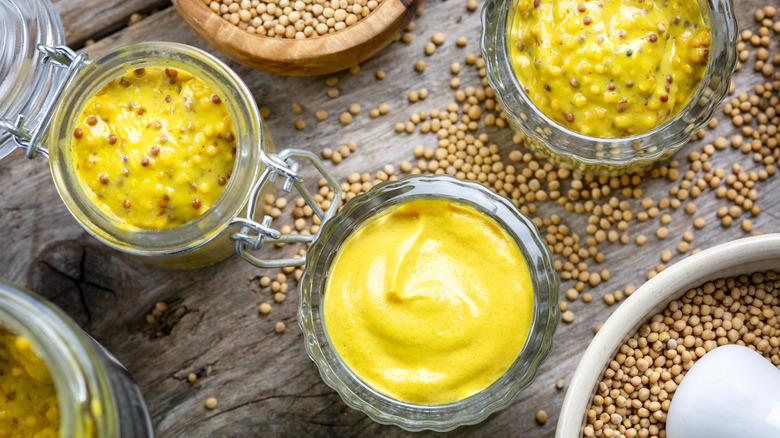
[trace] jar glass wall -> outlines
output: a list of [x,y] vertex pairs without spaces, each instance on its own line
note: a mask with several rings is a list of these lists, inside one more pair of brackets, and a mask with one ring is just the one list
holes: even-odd
[[[0,103],[0,118],[13,123],[18,115],[24,116],[26,126],[39,123],[38,115],[47,99],[51,97],[52,84],[60,78],[62,73],[59,69],[39,68],[43,54],[36,49],[37,44],[52,46],[64,44],[65,39],[62,23],[53,5],[47,0],[0,0],[0,20],[3,24],[0,28]],[[10,133],[0,128],[0,159],[15,150],[15,145],[10,140]]]
[[707,123],[728,91],[736,62],[737,24],[731,0],[700,0],[704,19],[711,27],[711,43],[706,71],[697,90],[684,107],[667,121],[643,133],[628,137],[606,138],[588,136],[566,128],[541,111],[525,93],[514,72],[509,45],[509,32],[517,11],[516,0],[487,0],[482,11],[483,30],[481,44],[482,54],[486,61],[487,77],[513,129],[524,134],[526,143],[531,149],[542,153],[554,163],[588,172],[615,174],[645,169],[656,161],[669,156],[689,141],[695,133]]
[[[507,407],[519,392],[533,381],[541,364],[549,354],[552,344],[552,336],[558,323],[558,282],[549,251],[532,222],[520,214],[508,200],[495,194],[480,184],[462,181],[446,176],[408,177],[396,182],[383,183],[348,202],[340,213],[322,225],[319,237],[307,252],[307,265],[301,281],[301,300],[297,319],[304,333],[307,352],[317,366],[324,381],[338,392],[347,405],[364,412],[377,422],[397,425],[408,430],[430,429],[444,431],[466,424],[473,424],[483,420],[494,411]],[[498,222],[518,244],[529,267],[534,289],[533,321],[524,347],[509,369],[495,382],[473,396],[446,404],[429,405],[409,403],[388,397],[364,383],[342,360],[329,339],[323,316],[323,303],[330,267],[343,243],[365,222],[398,204],[418,199],[443,199],[467,205]]]
[[[56,187],[69,210],[88,232],[111,247],[169,267],[191,267],[219,261],[232,253],[234,246],[227,235],[227,227],[230,221],[241,214],[248,200],[252,186],[264,168],[261,159],[263,152],[273,151],[273,143],[266,131],[250,91],[235,73],[221,62],[205,52],[189,46],[173,43],[141,43],[119,48],[88,64],[67,87],[55,114],[49,139],[50,164]],[[221,98],[233,120],[237,148],[233,173],[218,200],[200,216],[181,225],[167,229],[151,230],[129,226],[106,214],[89,197],[78,177],[72,157],[72,134],[84,104],[110,81],[133,69],[145,67],[165,67],[187,71],[211,87]]]
[[74,323],[65,313],[38,295],[0,279],[0,326],[18,335],[26,337],[49,370],[57,392],[60,415],[60,437],[153,437],[152,424],[140,391],[125,368],[106,350]]

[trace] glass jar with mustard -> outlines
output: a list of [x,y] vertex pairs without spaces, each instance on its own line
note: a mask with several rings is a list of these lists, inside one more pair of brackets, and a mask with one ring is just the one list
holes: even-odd
[[38,295],[0,279],[0,403],[0,431],[4,436],[67,437],[153,437],[151,421],[141,393],[124,367],[106,350],[87,334],[61,310]]
[[615,174],[644,169],[676,151],[707,123],[728,90],[736,62],[737,24],[731,0],[618,1],[488,0],[483,9],[482,52],[486,62],[487,77],[512,127],[525,135],[527,144],[556,163],[594,173]]
[[115,49],[92,62],[63,45],[62,25],[49,1],[2,0],[9,3],[10,17],[8,29],[37,28],[41,32],[24,32],[23,51],[7,45],[0,49],[5,53],[24,54],[24,62],[5,62],[6,56],[0,57],[0,72],[4,73],[0,97],[12,104],[0,112],[0,155],[5,156],[16,148],[24,149],[27,157],[48,156],[56,188],[71,213],[90,234],[111,247],[167,267],[188,268],[219,261],[232,253],[235,245],[229,238],[231,223],[246,210],[252,188],[264,167],[265,152],[272,152],[274,147],[249,89],[231,69],[204,51],[185,45],[165,42],[136,44]]

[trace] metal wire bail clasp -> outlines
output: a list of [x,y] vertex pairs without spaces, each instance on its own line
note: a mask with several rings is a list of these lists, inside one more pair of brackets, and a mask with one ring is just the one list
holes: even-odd
[[[262,154],[261,159],[267,166],[252,190],[247,208],[246,217],[234,219],[229,225],[241,227],[240,231],[231,233],[230,238],[236,245],[236,252],[243,258],[254,265],[263,268],[275,268],[304,265],[306,261],[306,256],[294,258],[267,260],[257,258],[248,252],[259,249],[265,243],[311,243],[318,237],[319,232],[313,235],[284,234],[270,227],[273,218],[268,215],[264,216],[262,223],[258,223],[254,219],[258,204],[258,199],[264,186],[269,182],[273,183],[279,175],[284,181],[282,187],[285,192],[290,192],[293,185],[323,223],[333,217],[338,210],[343,192],[338,181],[325,167],[321,160],[312,152],[298,149],[287,149],[277,154]],[[328,210],[324,212],[304,185],[303,177],[298,173],[299,166],[295,158],[305,159],[311,162],[334,190],[334,197]]]
[[52,116],[58,102],[65,88],[69,82],[86,64],[87,55],[85,53],[77,54],[67,46],[49,46],[40,44],[35,47],[44,55],[40,61],[43,66],[50,65],[54,68],[67,68],[66,72],[55,88],[51,96],[46,102],[44,107],[40,114],[38,123],[34,126],[25,126],[24,116],[20,113],[13,122],[0,117],[0,139],[3,135],[2,131],[6,131],[14,141],[16,146],[26,151],[26,156],[31,159],[36,157],[39,153],[48,158],[48,151],[43,145],[51,125]]

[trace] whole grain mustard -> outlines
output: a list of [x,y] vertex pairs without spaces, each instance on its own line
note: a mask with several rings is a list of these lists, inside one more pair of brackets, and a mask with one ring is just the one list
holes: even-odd
[[509,31],[511,60],[516,75],[526,94],[545,114],[569,129],[595,137],[624,137],[641,133],[663,123],[683,108],[697,89],[707,66],[711,34],[697,0],[609,0],[582,1],[568,0],[517,0],[513,22]]
[[323,308],[326,329],[335,349],[350,369],[367,384],[382,393],[402,401],[424,404],[439,404],[460,400],[477,393],[496,381],[513,363],[522,349],[530,329],[534,306],[531,274],[518,244],[497,222],[468,206],[445,200],[415,200],[403,203],[363,225],[344,242],[329,269]]
[[59,436],[60,420],[59,406],[55,387],[48,369],[43,361],[35,354],[28,339],[14,334],[0,327],[0,437],[53,438]]
[[108,214],[128,225],[145,229],[163,229],[183,224],[199,216],[213,205],[221,194],[231,175],[235,157],[235,136],[232,120],[221,98],[199,79],[184,71],[159,67],[130,70],[124,75],[111,81],[86,103],[73,133],[72,155],[78,177],[93,201]]

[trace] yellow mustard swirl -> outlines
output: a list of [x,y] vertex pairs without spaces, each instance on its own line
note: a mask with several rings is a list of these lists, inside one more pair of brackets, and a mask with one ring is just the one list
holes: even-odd
[[423,404],[441,404],[469,397],[494,383],[512,364],[520,352],[528,335],[533,315],[533,284],[525,259],[515,240],[494,220],[470,207],[445,200],[416,200],[406,202],[363,225],[345,241],[329,270],[323,308],[326,328],[336,350],[351,370],[376,390],[399,400]]
[[683,108],[697,89],[707,67],[711,33],[703,18],[698,0],[595,0],[587,1],[565,0],[518,0],[509,33],[511,61],[516,75],[530,99],[546,114],[569,129],[595,137],[624,137],[641,133],[663,123]]
[[220,97],[199,79],[184,71],[158,67],[132,70],[110,82],[87,102],[73,133],[72,154],[78,176],[93,201],[107,213],[128,225],[146,229],[163,229],[183,224],[199,216],[213,205],[224,190],[233,169],[235,154],[235,136],[232,120]]

